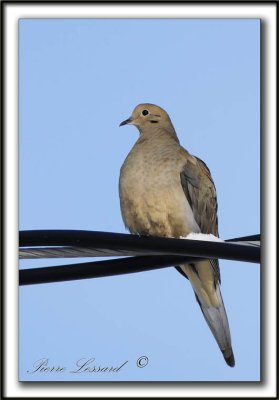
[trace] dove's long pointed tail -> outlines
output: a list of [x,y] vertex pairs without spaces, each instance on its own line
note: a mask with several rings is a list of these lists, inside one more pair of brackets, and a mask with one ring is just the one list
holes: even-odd
[[215,338],[226,362],[229,366],[234,367],[235,363],[234,356],[231,344],[231,340],[229,326],[225,308],[223,302],[220,290],[219,285],[217,285],[216,290],[220,303],[219,307],[210,306],[204,305],[196,293],[195,294],[196,298],[207,323]]
[[[186,266],[180,266],[180,267],[190,281],[194,290],[196,298],[206,321],[217,342],[227,364],[232,367],[235,365],[234,355],[232,349],[230,332],[228,320],[221,293],[219,283],[212,280],[212,269],[209,264],[209,269],[204,263],[210,263],[209,261],[202,261],[194,265]],[[208,273],[206,278],[207,271]]]

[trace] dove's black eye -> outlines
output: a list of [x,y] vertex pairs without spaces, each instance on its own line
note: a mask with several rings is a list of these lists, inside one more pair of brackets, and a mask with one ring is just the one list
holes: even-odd
[[149,113],[149,111],[145,109],[142,111],[142,115],[145,116],[147,116]]

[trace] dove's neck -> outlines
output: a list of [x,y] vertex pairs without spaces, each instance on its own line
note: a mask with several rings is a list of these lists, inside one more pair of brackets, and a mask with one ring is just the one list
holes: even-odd
[[146,140],[163,140],[161,139],[168,140],[175,140],[179,144],[179,140],[177,136],[174,128],[172,124],[168,124],[167,126],[157,125],[154,124],[153,126],[143,127],[139,128],[140,134],[140,136],[139,141]]

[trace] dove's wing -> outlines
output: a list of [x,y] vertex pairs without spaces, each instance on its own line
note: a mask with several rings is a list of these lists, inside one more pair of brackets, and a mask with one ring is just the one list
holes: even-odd
[[[205,163],[197,157],[191,156],[187,154],[187,160],[180,174],[182,187],[188,202],[192,209],[195,219],[201,230],[201,233],[212,234],[217,237],[219,236],[218,229],[218,223],[217,210],[218,206],[215,186],[210,171]],[[220,276],[219,263],[217,259],[212,259],[210,261],[214,271],[216,281],[220,281]]]

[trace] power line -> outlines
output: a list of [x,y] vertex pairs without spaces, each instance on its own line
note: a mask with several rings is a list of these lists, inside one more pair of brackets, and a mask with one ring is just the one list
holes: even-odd
[[260,263],[260,235],[256,235],[236,238],[223,242],[199,240],[187,240],[153,237],[146,237],[133,235],[104,232],[56,230],[22,231],[19,236],[20,249],[19,250],[20,258],[56,258],[128,256],[128,258],[120,258],[111,260],[38,268],[19,270],[19,281],[20,285],[44,283],[101,277],[145,271],[176,265],[182,262],[192,262],[202,258],[217,258]]
[[174,256],[143,256],[141,257],[134,257],[122,258],[111,260],[73,264],[49,267],[25,269],[19,271],[19,281],[20,285],[27,285],[32,284],[56,282],[76,280],[94,278],[105,277],[117,275],[147,271],[172,266],[179,263],[193,261],[194,258]]

